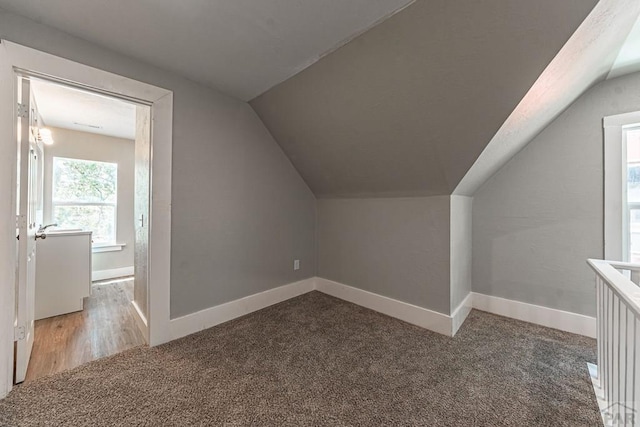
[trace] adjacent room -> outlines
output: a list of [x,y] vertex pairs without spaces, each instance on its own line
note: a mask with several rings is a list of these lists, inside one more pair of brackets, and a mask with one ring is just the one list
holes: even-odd
[[640,0],[337,0],[139,1],[127,3],[79,0],[0,0],[0,220],[0,426],[76,425],[606,426],[640,426]]
[[[34,307],[33,347],[24,377],[26,381],[77,367],[87,362],[145,344],[145,324],[137,322],[140,309],[134,299],[135,267],[136,233],[135,216],[136,104],[40,79],[30,79],[31,121],[34,184],[28,196],[35,211],[37,247],[33,295],[28,294]],[[22,380],[22,371],[15,374]]]

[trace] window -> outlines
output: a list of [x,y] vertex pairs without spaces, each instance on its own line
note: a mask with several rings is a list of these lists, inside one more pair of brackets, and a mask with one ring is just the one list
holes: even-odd
[[603,117],[604,146],[604,258],[608,260],[640,263],[640,111]]
[[59,228],[80,228],[93,231],[93,239],[94,245],[101,245],[114,244],[116,240],[117,184],[117,163],[111,163],[54,157],[53,164],[52,211],[53,222],[57,223]]
[[629,262],[636,263],[640,263],[640,127],[631,127],[623,130],[623,134],[626,142],[626,175],[627,179],[626,188],[626,210],[622,213],[625,215],[626,235],[626,239],[625,257]]

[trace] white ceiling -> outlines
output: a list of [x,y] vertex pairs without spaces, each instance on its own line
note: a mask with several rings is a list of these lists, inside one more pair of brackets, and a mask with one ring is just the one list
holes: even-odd
[[243,100],[250,100],[305,68],[327,53],[415,0],[139,0],[0,0],[0,7],[62,30],[78,37],[169,70]]
[[640,71],[640,17],[639,17],[618,54],[617,58],[607,78],[614,78],[622,75]]
[[31,85],[39,112],[45,126],[49,126],[135,140],[136,105],[124,101],[64,86],[36,80],[32,80]]

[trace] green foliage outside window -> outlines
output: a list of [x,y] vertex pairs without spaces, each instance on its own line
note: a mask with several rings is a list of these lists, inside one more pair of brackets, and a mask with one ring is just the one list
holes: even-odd
[[117,164],[64,158],[54,158],[53,165],[53,220],[61,228],[80,228],[93,231],[93,237],[94,243],[115,243],[116,223],[117,181]]

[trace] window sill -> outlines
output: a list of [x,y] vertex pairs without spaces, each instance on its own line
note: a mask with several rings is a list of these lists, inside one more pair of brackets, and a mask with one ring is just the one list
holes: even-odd
[[122,251],[126,244],[122,243],[123,244],[115,244],[105,245],[93,246],[92,249],[92,253],[100,253],[111,252]]

